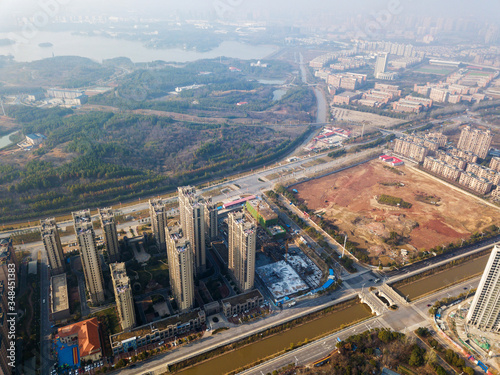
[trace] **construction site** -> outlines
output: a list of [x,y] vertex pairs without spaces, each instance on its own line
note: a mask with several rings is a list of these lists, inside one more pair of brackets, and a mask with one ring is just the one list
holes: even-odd
[[334,225],[361,249],[366,249],[373,265],[403,264],[420,251],[429,250],[436,246],[459,242],[468,238],[474,233],[480,233],[492,225],[500,225],[500,211],[478,198],[464,192],[451,188],[432,176],[408,166],[392,166],[380,160],[373,160],[368,162],[319,179],[311,180],[294,186],[297,198],[326,221]]

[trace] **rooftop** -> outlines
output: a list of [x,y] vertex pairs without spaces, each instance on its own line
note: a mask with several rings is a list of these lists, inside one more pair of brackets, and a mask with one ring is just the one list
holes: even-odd
[[248,300],[251,299],[258,297],[256,298],[262,298],[262,295],[258,289],[255,289],[248,292],[235,296],[226,298],[221,300],[222,304],[228,303],[232,305],[233,306],[244,303]]
[[66,274],[60,274],[51,278],[52,302],[52,313],[56,313],[60,311],[69,310],[69,304],[67,284]]
[[127,275],[126,270],[125,263],[111,263],[110,265],[111,275],[113,279],[115,286],[117,288],[118,294],[130,288],[130,280]]
[[260,199],[257,198],[249,201],[248,202],[259,214],[264,220],[268,221],[277,218],[277,214],[273,211],[267,203]]
[[126,332],[122,332],[117,334],[110,337],[112,345],[117,342],[120,342],[133,337],[142,337],[151,334],[157,330],[162,331],[166,329],[170,326],[177,326],[198,318],[200,314],[204,314],[200,309],[196,309],[192,311],[184,314],[180,314],[173,316],[145,325],[136,328],[130,331]]
[[97,319],[95,316],[94,318],[75,323],[58,329],[57,336],[62,338],[76,335],[78,336],[78,342],[80,358],[82,358],[94,353],[99,352],[101,348],[99,333],[99,324]]
[[100,218],[102,225],[105,225],[109,223],[113,223],[114,221],[114,215],[113,211],[111,207],[106,207],[108,208],[98,209],[98,210],[100,217]]

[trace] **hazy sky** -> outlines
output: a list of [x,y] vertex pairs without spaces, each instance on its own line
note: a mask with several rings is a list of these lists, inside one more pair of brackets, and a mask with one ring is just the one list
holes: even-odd
[[473,16],[479,18],[498,17],[500,10],[500,3],[496,0],[421,0],[417,1],[401,0],[356,0],[350,1],[338,0],[183,0],[82,0],[0,0],[0,23],[10,23],[17,17],[31,17],[44,9],[46,13],[52,12],[58,15],[74,14],[89,15],[118,15],[135,14],[161,18],[162,13],[166,15],[173,13],[190,11],[193,15],[210,12],[215,13],[218,7],[226,8],[237,14],[261,13],[267,15],[279,17],[285,13],[306,14],[328,11],[338,13],[363,14],[377,12],[388,9],[391,5],[401,7],[403,14],[427,14],[433,16],[444,16],[448,14],[458,17]]

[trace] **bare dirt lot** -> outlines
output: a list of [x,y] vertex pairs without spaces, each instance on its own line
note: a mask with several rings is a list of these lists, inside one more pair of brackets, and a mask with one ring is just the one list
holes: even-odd
[[406,121],[401,119],[387,117],[365,112],[355,111],[347,109],[332,107],[331,110],[332,115],[339,124],[340,127],[353,131],[358,134],[361,134],[363,125],[365,125],[365,132],[367,133],[374,129],[379,128],[391,127]]
[[[472,233],[477,232],[493,224],[500,225],[500,211],[482,203],[472,197],[452,189],[429,177],[404,166],[393,168],[378,159],[373,161],[317,180],[308,181],[293,187],[298,190],[297,197],[317,213],[323,213],[323,218],[337,226],[340,230],[348,234],[350,240],[356,242],[360,248],[368,250],[373,264],[378,264],[379,259],[383,265],[393,261],[400,262],[405,260],[401,255],[401,249],[407,250],[409,257],[418,250],[423,250],[468,238]],[[407,209],[378,203],[377,198],[383,194],[401,198],[413,206]]]

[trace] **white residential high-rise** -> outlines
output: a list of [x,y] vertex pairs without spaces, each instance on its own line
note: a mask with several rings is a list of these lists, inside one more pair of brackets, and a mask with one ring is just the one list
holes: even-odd
[[99,215],[104,236],[105,243],[110,263],[116,262],[120,260],[119,251],[119,247],[118,238],[115,220],[112,208],[108,208],[98,209]]
[[83,210],[81,211],[72,213],[76,237],[80,251],[80,255],[86,283],[87,290],[90,296],[91,301],[94,305],[104,302],[105,298],[104,291],[104,283],[101,265],[100,257],[98,253],[95,239],[95,235],[90,214],[90,210]]
[[256,230],[254,222],[245,217],[244,213],[240,212],[228,213],[228,235],[229,257],[229,263],[228,267],[232,273],[242,293],[253,289],[254,284],[255,270],[256,236]]
[[122,328],[125,331],[135,327],[136,323],[136,318],[132,293],[129,277],[127,276],[125,263],[110,263],[110,268],[116,302]]
[[461,134],[459,139],[457,148],[462,150],[469,151],[475,154],[480,158],[484,159],[488,154],[491,144],[493,137],[493,133],[489,130],[474,129],[470,126],[466,126],[462,129]]
[[206,268],[205,229],[205,201],[202,197],[197,195],[194,187],[179,187],[178,189],[179,205],[181,224],[184,236],[188,239],[194,255],[194,260],[195,274],[205,272]]
[[64,257],[60,237],[58,232],[58,228],[56,224],[55,218],[48,218],[48,219],[40,221],[41,225],[41,235],[45,250],[46,250],[49,262],[51,275],[56,275],[64,273]]
[[166,248],[166,243],[165,241],[167,221],[168,218],[167,215],[166,203],[163,199],[159,198],[157,199],[149,200],[149,207],[151,222],[151,226],[153,235],[158,246],[160,251],[164,251]]
[[484,331],[500,332],[500,248],[496,244],[492,251],[481,279],[471,306],[467,315],[467,320],[468,324]]
[[194,304],[194,281],[193,252],[189,240],[183,236],[182,229],[178,225],[169,229],[167,239],[167,252],[169,268],[169,274],[172,291],[180,311],[185,311],[192,309]]
[[379,78],[380,73],[385,73],[386,69],[387,69],[388,57],[388,53],[384,52],[383,53],[379,53],[376,59],[375,66],[374,74],[375,78]]

